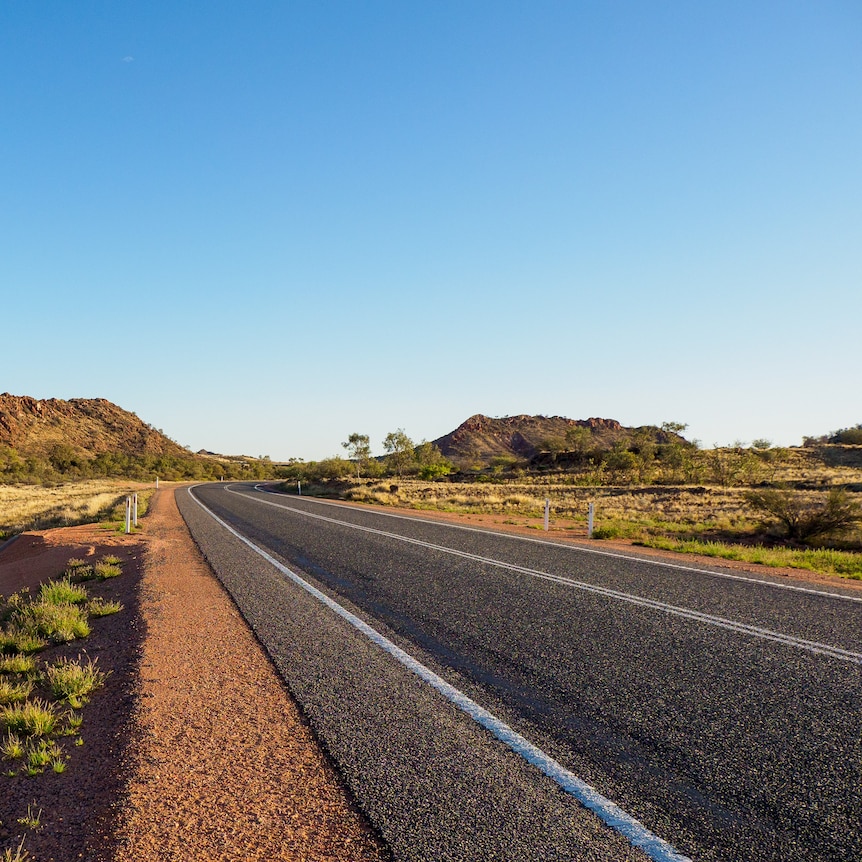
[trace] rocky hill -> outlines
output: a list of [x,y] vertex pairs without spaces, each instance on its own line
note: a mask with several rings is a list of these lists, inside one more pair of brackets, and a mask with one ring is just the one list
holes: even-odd
[[477,413],[468,419],[455,430],[433,441],[447,457],[460,461],[473,459],[483,461],[502,456],[513,456],[524,459],[532,459],[542,450],[547,441],[565,441],[569,432],[576,428],[588,429],[590,433],[591,445],[600,448],[610,448],[616,441],[629,438],[636,430],[623,427],[617,420],[594,418],[584,420],[574,420],[558,416],[550,417],[521,415],[499,418],[493,418]]
[[0,447],[12,447],[22,456],[50,457],[60,447],[71,454],[90,458],[105,453],[121,452],[128,455],[181,456],[188,457],[189,453],[162,433],[148,425],[135,415],[104,399],[71,399],[67,401],[56,399],[39,400],[26,396],[16,396],[5,393],[0,396]]

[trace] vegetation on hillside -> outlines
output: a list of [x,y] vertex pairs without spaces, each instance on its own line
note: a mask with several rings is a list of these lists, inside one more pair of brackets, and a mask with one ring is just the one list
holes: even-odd
[[192,454],[182,455],[138,455],[121,452],[102,453],[91,457],[74,452],[59,443],[47,456],[23,455],[10,446],[0,447],[0,484],[47,484],[75,480],[103,478],[123,478],[141,481],[153,481],[156,477],[168,481],[198,481],[217,480],[222,477],[233,479],[257,479],[273,477],[274,465],[265,459],[219,459]]

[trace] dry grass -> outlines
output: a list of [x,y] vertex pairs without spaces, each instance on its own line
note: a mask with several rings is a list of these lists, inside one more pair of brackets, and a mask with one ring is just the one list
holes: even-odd
[[[114,509],[128,494],[150,486],[118,480],[88,480],[63,484],[55,487],[46,487],[31,485],[0,485],[0,538],[30,529],[44,529],[55,527],[97,522],[111,516]],[[141,497],[139,493],[139,516],[141,513]]]
[[[862,567],[862,554],[855,552],[822,551],[755,547],[763,538],[762,518],[745,498],[747,487],[729,488],[701,486],[581,487],[559,481],[487,483],[425,482],[411,479],[401,480],[398,484],[353,482],[343,496],[354,501],[426,510],[510,515],[513,523],[539,528],[546,498],[550,499],[552,525],[584,535],[589,502],[595,503],[595,538],[623,538],[683,552],[705,553],[772,565],[789,566],[857,578]],[[795,479],[816,484],[824,478],[820,471],[798,471]],[[822,497],[822,491],[798,491],[801,500],[813,502]],[[862,545],[862,533],[845,537],[850,547]],[[842,469],[827,476],[848,479]],[[851,478],[858,482],[860,471],[853,469]]]

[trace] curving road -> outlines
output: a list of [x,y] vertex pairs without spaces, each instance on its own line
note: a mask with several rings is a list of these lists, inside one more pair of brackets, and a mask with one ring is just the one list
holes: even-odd
[[476,530],[257,490],[252,485],[206,485],[177,493],[178,504],[197,542],[268,652],[361,806],[399,860],[778,860],[849,860],[862,858],[862,603],[853,591],[789,585],[776,578],[731,576],[719,569],[702,569]]

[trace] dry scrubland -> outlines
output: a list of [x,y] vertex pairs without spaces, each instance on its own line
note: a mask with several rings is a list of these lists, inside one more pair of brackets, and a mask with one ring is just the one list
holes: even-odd
[[137,492],[139,496],[139,515],[143,515],[153,488],[148,485],[111,480],[89,480],[48,487],[33,485],[0,485],[0,540],[24,531],[97,522],[105,520],[121,520],[122,512],[118,510],[128,494]]
[[[822,503],[829,488],[838,486],[848,488],[853,499],[862,498],[862,469],[856,466],[828,465],[804,450],[796,450],[772,462],[757,461],[757,474],[739,478],[740,484],[731,488],[717,485],[591,485],[589,475],[552,474],[524,479],[483,478],[468,482],[430,482],[413,479],[349,480],[338,495],[353,501],[426,510],[504,515],[506,522],[541,530],[545,499],[549,499],[553,527],[570,531],[573,537],[585,537],[588,503],[595,502],[595,538],[626,538],[642,545],[776,566],[787,566],[862,579],[862,531],[858,523],[838,536],[833,536],[827,547],[781,546],[774,519],[757,510],[747,497],[754,483],[794,486],[793,497],[802,509],[813,509]],[[730,464],[734,452],[701,454],[705,457],[724,457]]]

